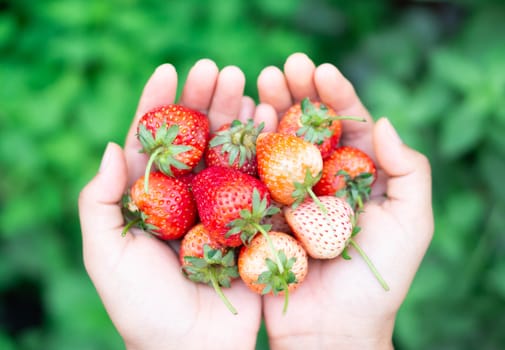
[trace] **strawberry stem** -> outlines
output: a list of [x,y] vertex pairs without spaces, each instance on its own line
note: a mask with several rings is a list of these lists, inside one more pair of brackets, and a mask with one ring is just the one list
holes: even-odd
[[364,260],[374,275],[381,285],[385,291],[389,291],[389,287],[373,263],[361,247],[352,238],[349,240],[349,244],[354,247]]
[[146,167],[144,175],[144,189],[145,193],[148,193],[149,180],[149,176],[152,166],[153,163],[157,156],[163,151],[162,147],[158,147],[150,156],[147,164]]
[[307,191],[309,195],[316,204],[325,215],[326,218],[328,214],[327,208],[324,205],[315,194],[311,188],[308,188]]
[[254,224],[254,227],[263,235],[266,240],[269,247],[274,258],[279,271],[282,274],[284,272],[284,268],[282,263],[275,248],[271,239],[268,233],[258,224]]
[[122,235],[123,237],[126,236],[126,235],[130,229],[139,223],[143,221],[142,220],[141,218],[137,218],[137,219],[131,221],[126,225],[122,231]]
[[211,274],[210,272],[210,280],[213,287],[215,291],[226,306],[230,311],[232,314],[237,315],[238,313],[237,311],[223,292],[219,284],[215,275],[216,274],[212,272]]
[[350,116],[338,116],[338,120],[350,120],[362,122],[366,122],[366,119],[364,117]]
[[289,293],[288,284],[286,283],[284,283],[284,290],[283,288],[284,294],[284,299],[283,312],[282,310],[283,315],[285,315],[287,311],[289,302]]

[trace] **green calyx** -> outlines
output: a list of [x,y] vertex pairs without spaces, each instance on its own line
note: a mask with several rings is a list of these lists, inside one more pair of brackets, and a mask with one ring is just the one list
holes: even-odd
[[280,270],[278,265],[279,264],[268,258],[265,259],[267,270],[263,272],[258,276],[257,283],[266,285],[265,286],[262,291],[263,295],[271,293],[277,295],[282,292],[284,292],[284,300],[283,313],[285,314],[287,310],[289,301],[289,285],[298,282],[295,274],[293,273],[292,268],[296,260],[297,259],[293,257],[288,260],[283,250],[279,250],[276,255],[277,255],[283,268]]
[[321,103],[317,106],[311,102],[309,98],[305,98],[300,102],[301,112],[300,123],[303,125],[297,130],[296,135],[300,137],[302,136],[307,141],[314,144],[322,144],[326,139],[330,138],[333,134],[329,127],[330,127],[335,120],[355,120],[365,122],[364,118],[348,116],[341,116],[331,115],[328,108],[323,104]]
[[257,126],[255,126],[253,120],[249,119],[247,123],[243,123],[239,120],[234,120],[228,129],[216,132],[215,135],[209,143],[210,149],[221,145],[221,154],[228,154],[229,165],[232,165],[238,158],[238,165],[241,166],[245,164],[245,162],[254,158],[256,153],[256,141],[257,137],[264,127],[264,122]]
[[322,172],[317,175],[318,176],[313,176],[309,168],[306,168],[306,171],[303,183],[295,182],[294,185],[295,189],[291,195],[295,200],[292,205],[292,208],[295,209],[304,201],[307,196],[314,198],[315,196],[314,192],[312,191],[312,187],[319,181],[322,175]]
[[272,205],[268,206],[267,197],[261,198],[259,191],[254,187],[252,195],[252,203],[251,210],[244,209],[240,211],[240,218],[234,220],[229,223],[230,230],[226,233],[226,237],[240,233],[240,238],[245,245],[249,245],[251,241],[258,232],[267,232],[271,229],[271,225],[265,224],[262,223],[264,218],[276,214],[281,210],[277,207]]
[[179,169],[189,169],[188,165],[176,159],[176,155],[186,152],[192,149],[192,147],[187,145],[178,145],[174,144],[174,140],[178,136],[179,130],[179,126],[174,124],[169,127],[164,122],[155,132],[155,136],[146,128],[144,124],[139,124],[139,132],[137,136],[142,146],[141,152],[149,155],[149,160],[145,172],[145,192],[148,192],[148,177],[153,162],[160,171],[169,176],[173,176],[172,167]]
[[272,241],[268,233],[271,229],[272,225],[262,223],[265,217],[271,216],[278,213],[280,209],[273,205],[268,206],[268,202],[266,198],[261,198],[259,191],[255,188],[252,194],[252,210],[241,210],[240,214],[240,218],[234,220],[229,223],[230,230],[226,233],[226,237],[236,234],[240,234],[241,241],[247,246],[258,233],[262,234],[266,241],[272,254],[274,257],[279,271],[285,270],[275,249]]
[[199,283],[207,284],[213,287],[216,292],[226,306],[234,315],[238,312],[224,294],[221,287],[230,288],[232,279],[239,277],[238,270],[235,261],[235,255],[234,250],[230,249],[224,255],[221,250],[211,248],[207,243],[203,247],[203,257],[184,256],[184,260],[185,264],[182,268],[183,272],[191,281]]
[[349,175],[349,173],[344,170],[339,170],[336,175],[338,176],[342,176],[345,182],[345,187],[335,193],[336,196],[345,199],[353,209],[357,210],[361,210],[363,207],[365,202],[370,198],[371,192],[371,186],[374,180],[373,174],[368,172],[359,174],[358,176],[353,177]]
[[124,237],[132,227],[137,227],[146,232],[153,235],[158,235],[157,230],[160,229],[156,226],[146,222],[148,216],[137,207],[129,195],[125,194],[122,198],[122,212],[123,216],[126,221],[126,224],[122,231],[122,236]]

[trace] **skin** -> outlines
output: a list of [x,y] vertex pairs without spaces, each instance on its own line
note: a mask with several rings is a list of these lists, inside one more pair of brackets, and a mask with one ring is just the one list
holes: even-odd
[[[272,104],[279,116],[293,103],[306,96],[322,100],[342,115],[364,116],[368,122],[343,121],[343,144],[355,146],[370,154],[378,166],[379,178],[373,190],[373,199],[365,205],[364,213],[360,215],[358,224],[363,230],[354,238],[372,260],[390,287],[390,291],[384,291],[355,250],[349,249],[352,261],[342,259],[310,261],[308,278],[291,297],[288,314],[281,316],[282,298],[264,297],[263,302],[264,315],[272,349],[391,349],[394,323],[397,312],[405,297],[433,234],[433,220],[431,202],[431,185],[430,166],[427,158],[403,144],[387,119],[383,118],[374,123],[370,115],[359,99],[352,86],[333,65],[325,64],[316,67],[306,55],[297,53],[288,58],[282,71],[274,67],[264,68],[258,79],[258,89],[261,102]],[[277,88],[276,95],[271,94],[273,85]]]
[[[234,349],[238,341],[246,350],[254,347],[261,320],[261,297],[250,292],[240,281],[233,282],[233,287],[224,291],[231,302],[240,312],[240,318],[232,315],[209,286],[192,283],[181,274],[177,253],[165,243],[134,230],[124,237],[120,236],[124,223],[118,203],[126,188],[142,175],[147,160],[144,154],[139,154],[140,145],[136,137],[136,123],[143,113],[162,104],[174,102],[177,85],[177,75],[173,66],[166,64],[157,68],[145,86],[123,149],[112,142],[107,146],[99,172],[81,192],[79,202],[85,267],[96,288],[111,319],[124,340],[127,349],[194,349],[202,347],[209,348]],[[213,128],[232,119],[240,113],[251,112],[251,99],[243,96],[244,76],[238,68],[230,66],[219,71],[213,61],[201,59],[190,71],[182,93],[180,103],[207,113]]]
[[126,187],[143,174],[147,158],[138,152],[140,146],[135,136],[136,122],[146,111],[161,104],[174,102],[178,80],[174,67],[168,64],[158,67],[145,86],[124,147],[111,143],[107,146],[98,174],[82,189],[79,201],[85,267],[97,290],[109,315],[122,337],[128,349],[163,349],[182,348],[253,349],[262,315],[266,323],[271,349],[390,349],[396,314],[405,297],[433,234],[433,219],[431,205],[431,172],[427,158],[403,144],[386,118],[374,122],[357,96],[350,82],[331,64],[315,65],[305,54],[295,53],[286,60],[283,70],[276,67],[266,67],[260,74],[257,81],[260,103],[256,106],[251,98],[243,96],[245,77],[238,67],[230,66],[219,70],[214,62],[206,59],[197,62],[187,76],[179,103],[207,113],[213,130],[237,116],[243,120],[253,116],[256,123],[264,122],[266,131],[274,131],[280,115],[293,103],[307,96],[322,100],[341,114],[366,117],[367,123],[344,121],[344,144],[356,146],[371,155],[378,166],[379,178],[373,189],[373,197],[358,220],[362,230],[355,239],[373,261],[390,287],[390,291],[385,292],[354,249],[348,249],[353,260],[310,261],[308,279],[291,295],[287,315],[281,315],[283,297],[261,297],[252,293],[238,279],[224,292],[240,313],[234,317],[223,305],[210,287],[193,283],[182,277],[175,248],[134,230],[125,237],[120,237],[124,223],[118,203]]

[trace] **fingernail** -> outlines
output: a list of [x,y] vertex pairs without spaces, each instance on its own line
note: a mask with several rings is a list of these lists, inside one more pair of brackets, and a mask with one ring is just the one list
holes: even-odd
[[103,155],[102,158],[98,172],[103,172],[107,167],[109,163],[111,151],[111,143],[109,142],[106,147]]
[[398,134],[396,130],[393,126],[388,118],[384,117],[383,119],[385,119],[385,124],[386,130],[391,140],[398,144],[402,144],[403,142]]

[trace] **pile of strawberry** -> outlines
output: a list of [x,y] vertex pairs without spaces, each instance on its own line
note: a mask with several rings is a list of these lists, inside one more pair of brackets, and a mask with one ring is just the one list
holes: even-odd
[[284,313],[288,303],[288,295],[303,282],[308,272],[308,258],[331,259],[341,256],[348,259],[347,249],[348,245],[354,246],[367,262],[384,289],[388,287],[368,258],[352,238],[360,230],[356,225],[358,215],[369,198],[372,186],[377,176],[376,166],[368,155],[356,148],[340,145],[342,119],[358,119],[339,116],[324,104],[305,99],[290,108],[281,119],[276,132],[263,132],[263,125],[254,125],[252,119],[246,123],[236,120],[211,134],[207,115],[177,104],[162,106],[148,112],[139,120],[137,137],[149,159],[144,176],[137,180],[124,197],[124,213],[127,223],[124,234],[134,225],[162,240],[181,240],[179,254],[182,271],[191,281],[208,284],[214,288],[231,312],[238,313],[222,291],[221,287],[229,287],[233,279],[241,278],[252,291],[262,294],[283,294],[285,298]]

